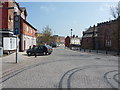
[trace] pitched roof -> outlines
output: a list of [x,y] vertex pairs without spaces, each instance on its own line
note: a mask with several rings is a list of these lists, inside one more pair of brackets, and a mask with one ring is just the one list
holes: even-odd
[[25,14],[26,17],[28,15],[25,7],[21,7],[22,10]]

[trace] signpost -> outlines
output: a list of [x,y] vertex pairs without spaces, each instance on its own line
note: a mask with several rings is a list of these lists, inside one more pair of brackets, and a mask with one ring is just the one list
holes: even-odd
[[19,35],[20,33],[20,16],[19,15],[15,15],[14,18],[14,35]]
[[21,22],[20,15],[18,15],[18,8],[16,4],[15,3],[14,7],[9,7],[5,9],[14,9],[14,35],[16,35],[16,64],[18,61],[18,36],[20,33],[21,24],[20,26]]
[[18,35],[16,35],[16,64],[18,61]]
[[14,20],[14,35],[16,35],[16,64],[18,61],[18,36],[20,33],[20,15],[16,15],[15,13]]

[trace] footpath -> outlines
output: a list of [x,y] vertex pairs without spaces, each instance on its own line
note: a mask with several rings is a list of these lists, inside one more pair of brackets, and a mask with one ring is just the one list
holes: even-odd
[[118,52],[113,51],[101,50],[96,50],[84,49],[77,47],[73,47],[69,49],[71,49],[71,50],[84,52],[93,53],[100,54],[109,55],[118,56],[120,56],[120,52],[119,51],[119,55],[118,54]]
[[0,64],[1,68],[0,73],[2,74],[2,78],[3,77],[11,73],[24,67],[26,67],[30,65],[30,64],[34,62],[33,58],[34,59],[36,58],[34,56],[30,57],[29,58],[25,52],[19,52],[18,55],[18,63],[16,63],[16,53],[11,54],[7,56],[1,57],[0,58]]

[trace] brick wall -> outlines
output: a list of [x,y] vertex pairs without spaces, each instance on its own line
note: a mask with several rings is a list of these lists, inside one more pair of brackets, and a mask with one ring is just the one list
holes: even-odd
[[81,45],[82,48],[88,49],[92,49],[93,47],[93,38],[91,37],[85,37],[87,38],[82,38]]
[[2,8],[0,6],[0,29],[2,29]]
[[[13,30],[14,26],[13,28],[14,24],[14,9],[8,9],[8,29],[13,31]],[[14,7],[14,2],[8,2],[8,7]]]
[[35,29],[28,24],[28,22],[22,19],[21,22],[22,26],[22,30],[21,34],[27,35],[28,36],[35,37],[35,33],[37,32],[36,29]]
[[3,7],[0,8],[0,12],[1,10],[0,15],[0,29],[8,29],[8,10],[5,8],[8,7],[8,2],[2,3]]
[[96,29],[95,24],[92,28],[91,25],[87,30],[83,32],[83,36],[81,42],[81,47],[87,49],[94,49],[95,47],[95,41],[94,37],[96,36],[97,30],[96,31],[97,27]]
[[104,50],[109,49],[107,50],[117,51],[118,49],[118,25],[116,19],[115,21],[107,22],[102,24],[98,26],[98,39],[100,46],[99,44],[99,48]]
[[65,43],[65,37],[59,37],[60,43],[63,44]]
[[[0,15],[3,17],[0,17],[0,23],[3,23],[1,24],[0,25],[0,29],[4,29],[5,30],[9,29],[9,30],[13,31],[14,26],[13,28],[14,22],[14,9],[6,9],[9,7],[14,7],[14,6],[16,3],[12,0],[8,2],[4,2],[2,5],[4,6],[1,8],[0,9],[1,10]],[[18,8],[18,14],[20,14],[20,10]]]
[[68,35],[65,39],[65,46],[70,46],[70,37]]

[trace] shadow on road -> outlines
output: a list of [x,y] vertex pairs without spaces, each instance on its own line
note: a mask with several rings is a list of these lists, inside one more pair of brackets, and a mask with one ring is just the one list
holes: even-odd
[[16,62],[3,62],[1,63],[8,64],[16,64]]
[[[36,55],[32,55],[28,56],[27,54],[21,54],[24,56],[31,57],[29,56],[34,56]],[[47,55],[39,54],[36,56],[48,56],[48,53]]]

